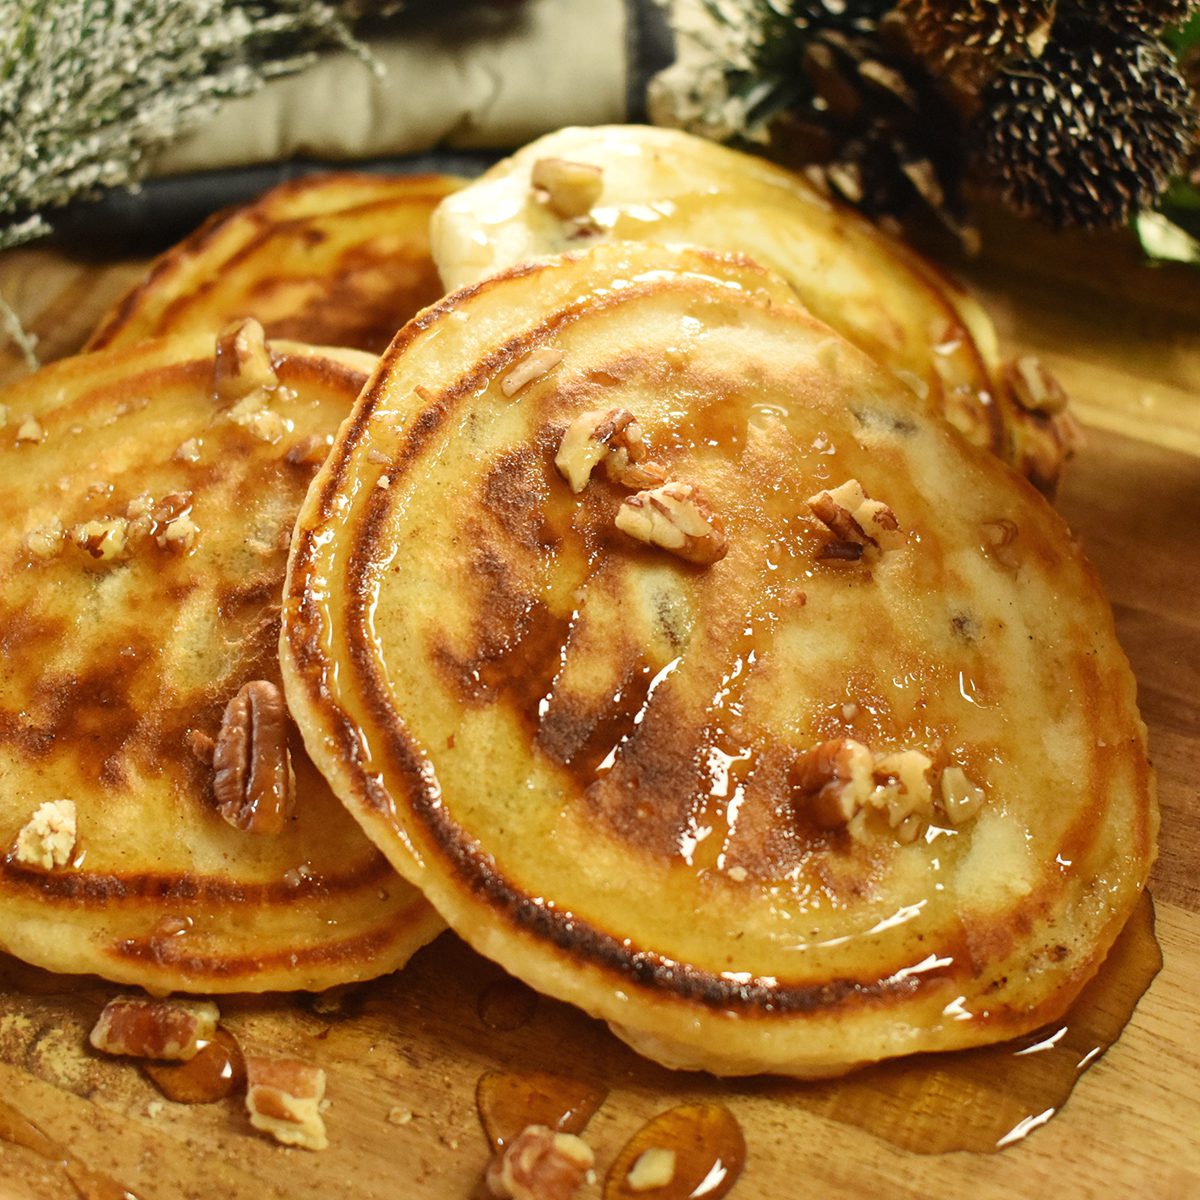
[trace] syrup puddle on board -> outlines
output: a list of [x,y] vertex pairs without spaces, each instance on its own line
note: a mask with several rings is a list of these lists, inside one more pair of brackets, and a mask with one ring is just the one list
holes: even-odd
[[0,1099],[0,1139],[32,1151],[42,1157],[61,1166],[81,1200],[138,1200],[137,1195],[109,1177],[93,1170],[84,1164],[62,1145],[50,1137],[12,1105]]
[[543,1072],[511,1072],[489,1071],[480,1076],[476,1089],[476,1103],[480,1122],[493,1152],[498,1153],[529,1124],[541,1124],[557,1132],[580,1134],[607,1097],[607,1089],[570,1078]]
[[910,1152],[933,1155],[954,1151],[993,1152],[1015,1143],[1050,1120],[1063,1106],[1081,1075],[1117,1040],[1162,964],[1161,951],[1155,937],[1153,903],[1145,892],[1096,977],[1088,984],[1063,1019],[1022,1038],[988,1047],[889,1061],[838,1079],[800,1084],[767,1084],[767,1089],[782,1100],[838,1122],[859,1127]]
[[144,1073],[165,1097],[177,1103],[196,1104],[215,1102],[244,1087],[246,1079],[243,1055],[235,1037],[224,1029],[218,1029],[213,1037],[189,1061],[176,1063],[146,1063],[141,1067]]
[[[719,1104],[692,1104],[680,1106],[659,1114],[644,1125],[627,1142],[609,1168],[604,1189],[604,1200],[637,1200],[650,1195],[656,1200],[718,1200],[729,1192],[741,1173],[746,1159],[746,1146],[740,1126],[729,1110]],[[650,1191],[633,1189],[628,1176],[644,1153],[665,1150],[671,1155],[669,1180]]]

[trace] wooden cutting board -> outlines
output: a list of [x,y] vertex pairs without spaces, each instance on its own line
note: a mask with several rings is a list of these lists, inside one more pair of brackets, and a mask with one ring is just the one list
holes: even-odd
[[[745,1131],[748,1164],[732,1195],[739,1198],[944,1197],[1200,1197],[1200,746],[1200,273],[1142,267],[1126,238],[1057,238],[993,217],[985,229],[986,254],[970,264],[953,264],[992,309],[1007,351],[1039,354],[1068,386],[1088,435],[1059,503],[1096,566],[1116,611],[1118,631],[1138,676],[1162,801],[1161,850],[1151,881],[1164,964],[1117,1043],[1085,1073],[1061,1113],[1003,1152],[923,1154],[895,1145],[916,1120],[911,1099],[876,1076],[821,1088],[764,1079],[732,1082],[669,1072],[641,1060],[596,1023],[563,1005],[535,997],[446,934],[396,976],[353,990],[332,1013],[308,998],[252,998],[222,1003],[227,1021],[246,1043],[318,1062],[328,1073],[330,1149],[318,1154],[281,1148],[252,1131],[237,1098],[191,1107],[166,1102],[135,1067],[87,1052],[86,1034],[99,1007],[116,990],[98,981],[63,981],[0,957],[0,1095],[90,1167],[150,1200],[200,1197],[329,1197],[430,1200],[476,1197],[488,1152],[474,1109],[475,1084],[483,1071],[542,1069],[603,1085],[609,1093],[586,1135],[596,1151],[600,1182],[582,1189],[581,1200],[598,1198],[605,1170],[627,1138],[654,1114],[693,1099],[726,1104]],[[89,264],[53,250],[35,249],[0,255],[0,291],[29,324],[47,358],[78,347],[103,308],[138,272],[136,260]],[[45,1200],[73,1195],[61,1165],[0,1140],[0,1196]],[[1011,1064],[998,1057],[969,1101],[933,1109],[949,1127],[987,1126],[1008,1088]],[[23,372],[18,354],[0,348],[0,380]],[[861,1129],[863,1099],[876,1115]]]

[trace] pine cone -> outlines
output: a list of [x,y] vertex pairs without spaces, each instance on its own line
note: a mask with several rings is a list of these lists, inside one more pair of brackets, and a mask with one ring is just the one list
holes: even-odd
[[1015,58],[1037,58],[1045,47],[1055,15],[1056,0],[899,0],[895,10],[903,20],[911,47],[935,74],[946,76],[953,85],[973,92],[1005,61]]
[[1064,12],[1103,25],[1116,32],[1140,32],[1150,34],[1161,32],[1165,27],[1183,22],[1196,7],[1196,0],[1064,0]]
[[1189,89],[1166,48],[1154,38],[1130,32],[1120,34],[1061,20],[1041,58],[1015,62],[1002,69],[983,91],[973,134],[984,171],[1005,201],[1019,213],[1038,217],[1056,228],[1118,226],[1155,199],[1182,162],[1194,134],[1196,115],[1191,111]]

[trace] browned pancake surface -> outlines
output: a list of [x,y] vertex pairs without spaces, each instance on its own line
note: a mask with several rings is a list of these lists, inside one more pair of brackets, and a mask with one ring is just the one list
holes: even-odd
[[218,330],[231,320],[249,315],[261,321],[269,336],[380,352],[411,315],[443,294],[429,251],[429,216],[439,202],[459,186],[459,180],[439,175],[391,177],[363,174],[339,173],[307,177],[279,186],[254,203],[217,214],[196,233],[158,259],[148,274],[102,319],[87,348],[123,345],[185,329]]
[[[214,396],[214,338],[198,335],[83,356],[45,369],[4,394],[7,417],[0,443],[0,946],[36,964],[65,972],[89,972],[159,990],[228,991],[321,987],[378,974],[398,966],[441,925],[416,892],[396,876],[331,795],[293,730],[289,738],[296,779],[296,812],[282,833],[256,835],[231,826],[217,811],[210,758],[227,702],[250,680],[278,683],[279,598],[292,522],[313,473],[373,362],[367,355],[280,343],[272,347],[276,383],[242,405]],[[74,803],[78,835],[66,861],[49,867],[19,853],[20,831],[44,802]]]
[[[452,296],[410,326],[387,353],[302,509],[285,598],[283,664],[290,702],[316,760],[363,827],[464,938],[528,982],[605,1018],[638,1048],[668,1063],[727,1072],[829,1073],[888,1056],[1009,1038],[1061,1013],[1096,967],[1134,904],[1152,858],[1157,817],[1132,679],[1095,580],[1061,521],[1030,487],[926,413],[904,387],[791,302],[785,286],[749,264],[695,251],[611,244],[505,273]],[[554,465],[566,432],[581,414],[618,406],[632,412],[671,477],[699,485],[725,524],[728,554],[706,567],[629,538],[614,522],[628,491],[598,471],[576,496]],[[893,511],[899,527],[886,549],[848,543],[818,517],[808,498],[853,480]],[[859,744],[874,764],[857,820],[830,820],[808,775],[819,746]],[[950,804],[960,778],[977,793],[967,812]],[[538,352],[544,365],[515,390],[511,380]],[[893,756],[925,763],[907,778]]]
[[[1073,447],[1073,427],[1061,416],[1026,409],[1000,367],[995,330],[983,308],[937,268],[850,209],[827,198],[801,176],[758,158],[676,130],[637,126],[564,128],[532,142],[441,203],[433,219],[433,250],[447,288],[457,288],[510,265],[612,239],[691,244],[750,255],[784,277],[808,309],[901,378],[973,443],[988,447],[1049,492],[1054,491],[1063,459]],[[541,182],[540,167],[549,162],[598,169],[594,200],[587,209],[569,190],[563,203]]]

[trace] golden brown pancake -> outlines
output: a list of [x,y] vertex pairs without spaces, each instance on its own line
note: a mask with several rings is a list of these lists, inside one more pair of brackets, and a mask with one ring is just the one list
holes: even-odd
[[[262,354],[252,379],[230,369],[236,349],[227,343],[216,373],[212,335],[190,335],[72,358],[42,370],[0,395],[5,417],[0,438],[0,948],[54,971],[91,973],[152,989],[215,992],[325,987],[394,970],[442,927],[435,914],[362,835],[308,759],[297,734],[279,719],[274,748],[262,721],[242,753],[267,765],[287,741],[295,777],[294,811],[281,817],[281,830],[237,828],[219,812],[213,759],[227,707],[245,685],[257,681],[260,694],[278,684],[279,604],[291,526],[310,479],[374,360],[356,351],[327,351],[279,341]],[[234,805],[231,815],[253,826],[250,810]],[[246,763],[224,754],[234,779]]]
[[1135,902],[1153,857],[1157,815],[1132,678],[1095,579],[1062,521],[1030,486],[923,409],[909,390],[793,302],[770,275],[712,252],[618,243],[509,270],[452,295],[407,326],[384,357],[303,504],[289,563],[281,656],[289,703],[315,761],[371,837],[467,941],[528,983],[606,1020],[638,1049],[669,1064],[729,1073],[830,1074],[888,1056],[974,1045],[1019,1035],[1062,1013],[1104,956]]
[[216,331],[235,318],[253,316],[263,325],[269,336],[380,352],[411,315],[443,294],[429,250],[428,225],[433,208],[461,182],[443,175],[407,176],[338,173],[306,177],[278,186],[252,204],[219,213],[178,246],[167,251],[101,321],[86,348],[123,345],[185,329]]
[[[517,263],[611,239],[687,243],[749,255],[784,276],[807,308],[912,386],[974,443],[990,448],[1049,493],[1055,489],[1063,460],[1073,449],[1072,427],[1063,416],[1024,407],[1029,394],[1014,391],[1000,369],[995,331],[987,315],[966,292],[922,258],[849,209],[830,200],[800,176],[757,158],[678,131],[636,126],[566,128],[534,141],[444,201],[432,218],[432,249],[448,290]],[[590,183],[585,173],[600,168]]]

